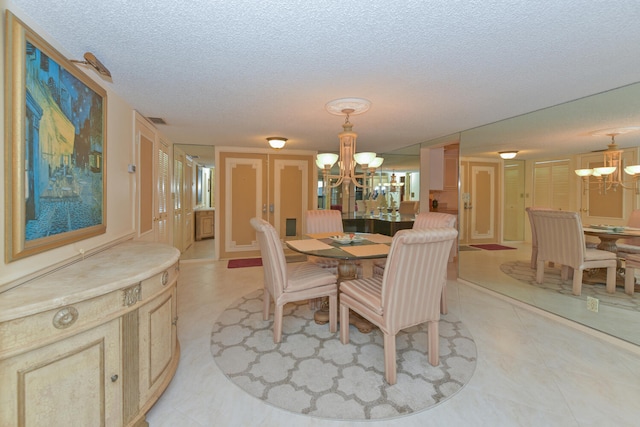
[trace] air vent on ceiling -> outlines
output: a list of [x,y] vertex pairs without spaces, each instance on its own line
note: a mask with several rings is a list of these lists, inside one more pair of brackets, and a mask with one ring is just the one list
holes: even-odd
[[151,122],[155,124],[166,125],[166,123],[164,119],[159,117],[147,117]]

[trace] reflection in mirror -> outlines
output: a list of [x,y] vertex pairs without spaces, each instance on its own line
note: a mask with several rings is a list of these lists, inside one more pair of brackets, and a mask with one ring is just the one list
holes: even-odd
[[503,215],[504,219],[503,230],[503,240],[508,241],[524,241],[525,209],[525,161],[512,159],[510,160],[505,160],[503,167],[504,187],[504,211]]
[[[571,292],[571,279],[561,280],[559,266],[546,265],[543,283],[535,283],[535,270],[531,268],[531,231],[524,207],[544,207],[580,212],[584,227],[595,224],[626,225],[632,210],[640,208],[636,192],[619,187],[605,193],[595,177],[588,179],[587,188],[573,170],[601,165],[608,141],[600,135],[622,129],[640,130],[640,84],[636,83],[581,99],[462,132],[460,144],[461,168],[472,161],[502,162],[500,180],[501,202],[498,229],[502,233],[496,237],[494,250],[477,249],[470,246],[462,247],[459,258],[459,274],[460,278],[640,346],[640,331],[636,326],[640,318],[638,285],[633,296],[623,293],[624,277],[619,277],[615,294],[608,294],[596,270],[584,274],[582,295],[574,296]],[[616,136],[616,141],[623,152],[623,166],[640,163],[638,151],[640,132],[627,132]],[[516,160],[504,161],[498,158],[498,151],[519,150]],[[597,298],[599,302],[598,313],[588,310],[587,297]],[[587,237],[591,244],[599,244],[600,240]]]
[[215,150],[213,146],[180,144],[174,144],[173,185],[173,234],[174,246],[182,251],[181,261],[208,260],[215,259],[214,225],[215,217],[215,207],[214,203],[215,185],[214,175],[215,163]]

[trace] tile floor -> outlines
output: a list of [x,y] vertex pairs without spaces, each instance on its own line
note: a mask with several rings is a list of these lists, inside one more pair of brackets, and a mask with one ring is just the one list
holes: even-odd
[[469,383],[450,399],[432,408],[413,415],[386,421],[356,422],[331,421],[295,414],[268,405],[244,392],[224,377],[215,364],[209,350],[210,330],[217,316],[235,299],[262,286],[262,267],[226,269],[226,261],[189,260],[182,262],[179,282],[178,335],[181,346],[181,360],[175,377],[163,395],[146,416],[151,427],[180,426],[342,426],[360,424],[379,426],[634,426],[640,425],[640,355],[512,303],[475,286],[451,280],[448,285],[449,309],[463,321],[475,339],[478,352],[477,369]]

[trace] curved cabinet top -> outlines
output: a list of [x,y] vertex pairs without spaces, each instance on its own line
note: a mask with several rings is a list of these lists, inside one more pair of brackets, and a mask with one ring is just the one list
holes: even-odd
[[129,241],[115,246],[55,271],[24,283],[0,294],[0,322],[26,316],[43,311],[60,307],[103,295],[118,289],[132,285],[169,268],[179,260],[180,252],[174,247],[163,244],[134,241]]

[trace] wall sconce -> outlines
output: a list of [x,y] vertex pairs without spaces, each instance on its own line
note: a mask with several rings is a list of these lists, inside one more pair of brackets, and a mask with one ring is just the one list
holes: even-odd
[[270,146],[275,149],[280,149],[284,147],[286,142],[288,139],[287,138],[279,137],[270,137],[266,138]]
[[519,151],[511,150],[509,151],[502,151],[498,153],[502,159],[508,160],[511,159],[515,158],[518,152]]

